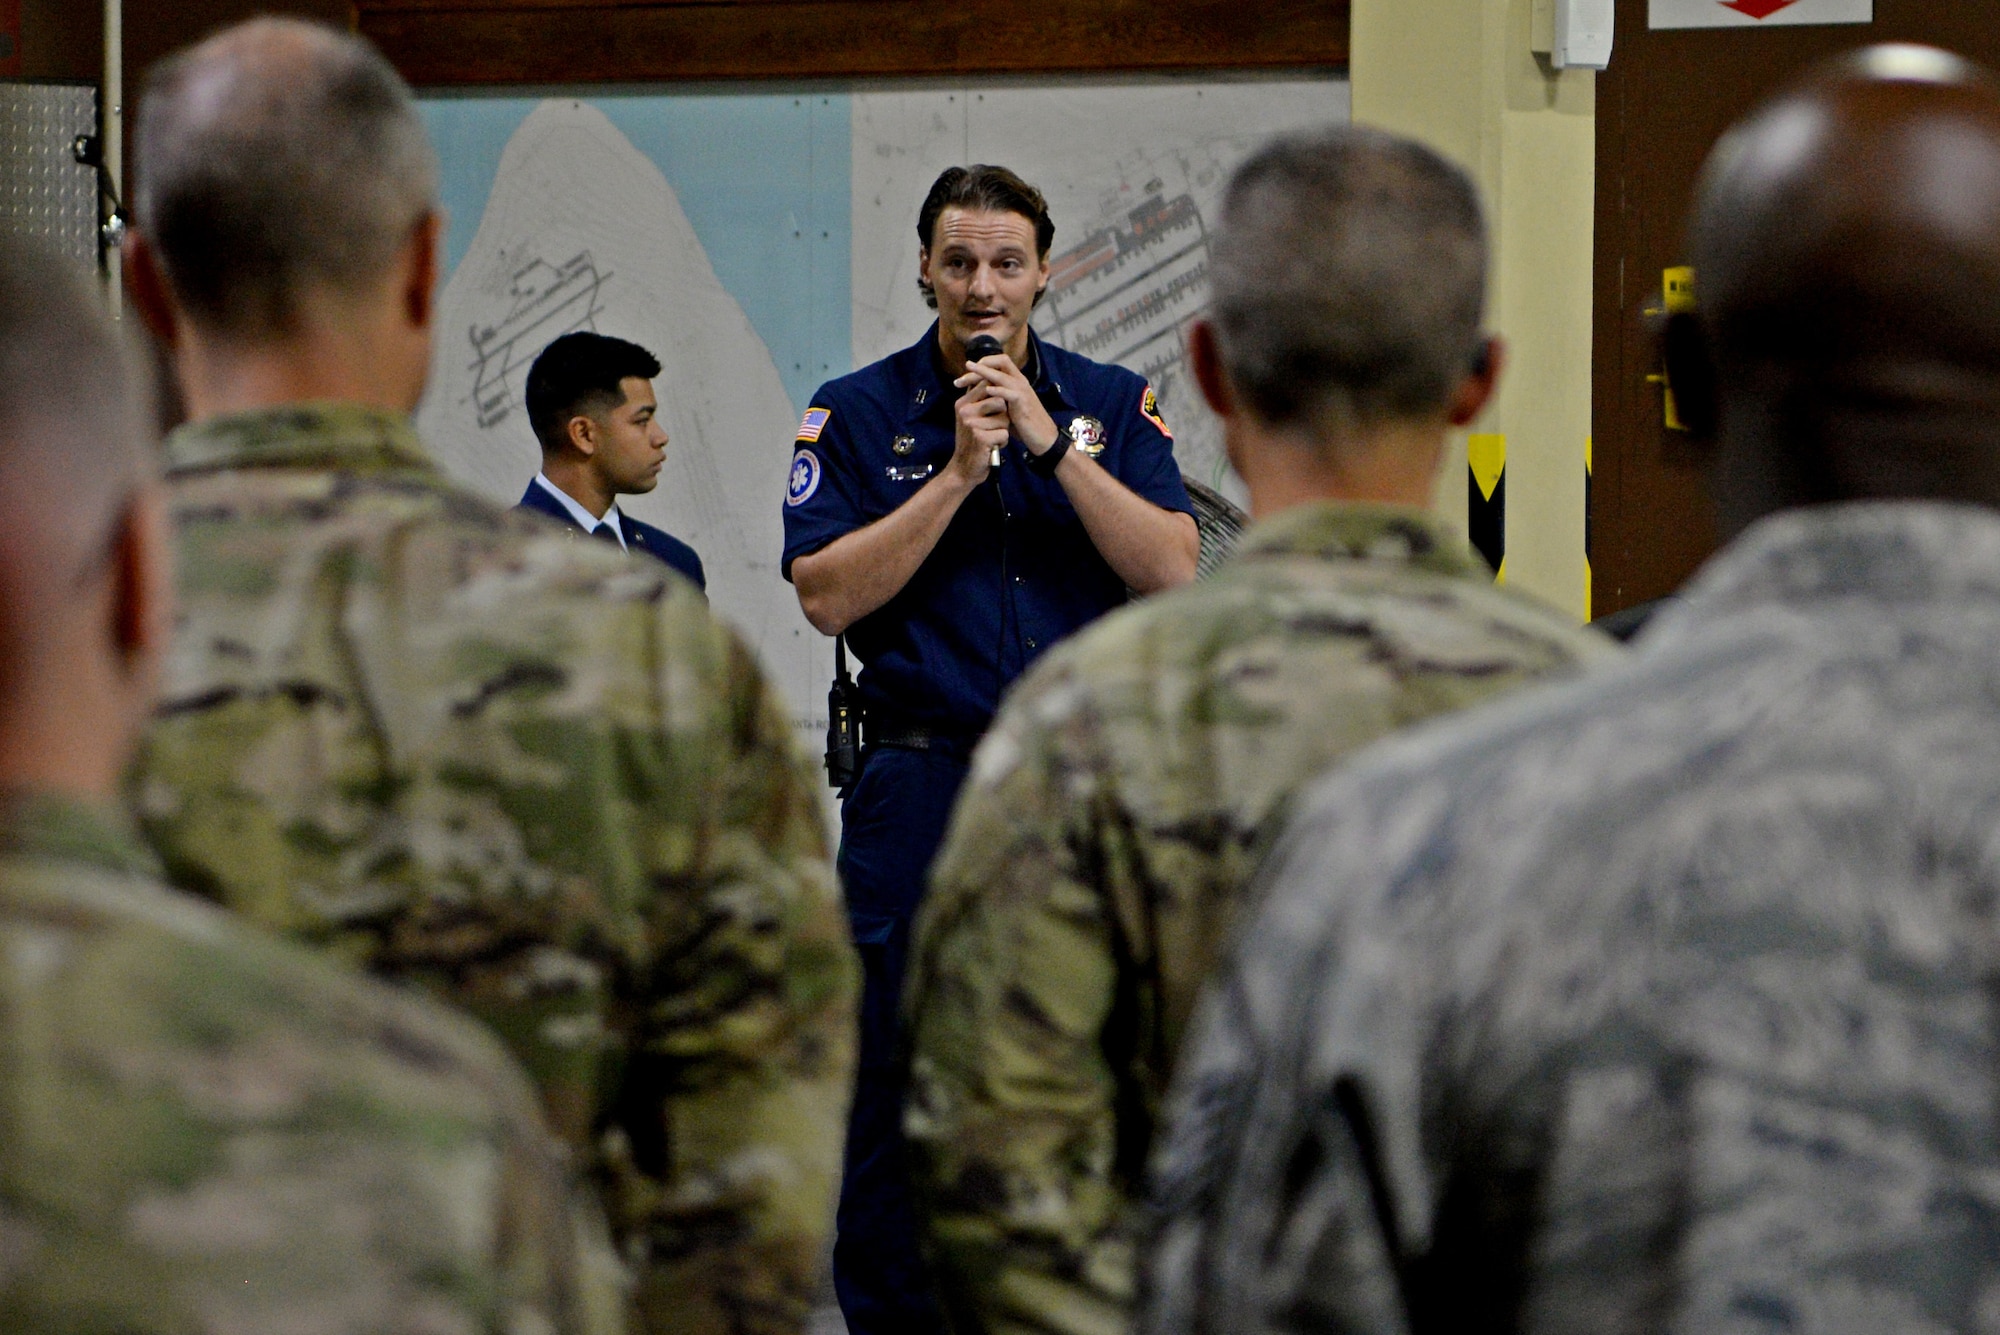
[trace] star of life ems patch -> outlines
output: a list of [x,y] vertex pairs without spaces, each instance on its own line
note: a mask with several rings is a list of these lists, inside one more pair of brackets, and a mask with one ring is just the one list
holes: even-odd
[[831,410],[824,408],[812,408],[805,413],[796,438],[798,442],[817,443],[831,416]]
[[788,479],[786,504],[791,507],[802,505],[814,495],[820,482],[822,472],[820,463],[813,451],[801,449],[795,453]]

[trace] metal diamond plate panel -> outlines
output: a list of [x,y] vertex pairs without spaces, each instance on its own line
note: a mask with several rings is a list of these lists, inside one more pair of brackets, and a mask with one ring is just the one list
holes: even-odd
[[97,133],[97,91],[94,85],[0,81],[0,232],[37,237],[95,268],[98,258],[97,235],[98,211],[96,171],[75,162],[70,147],[76,136]]

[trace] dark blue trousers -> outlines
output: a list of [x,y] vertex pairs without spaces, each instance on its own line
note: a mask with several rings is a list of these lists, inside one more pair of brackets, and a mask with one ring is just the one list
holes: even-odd
[[899,999],[916,911],[968,763],[964,752],[877,747],[871,751],[860,779],[843,805],[843,831],[838,862],[854,939],[864,970],[857,1082],[847,1141],[833,1261],[837,1295],[851,1335],[941,1335],[944,1327],[919,1250],[918,1229],[907,1176],[902,1126],[903,1084],[899,1060]]

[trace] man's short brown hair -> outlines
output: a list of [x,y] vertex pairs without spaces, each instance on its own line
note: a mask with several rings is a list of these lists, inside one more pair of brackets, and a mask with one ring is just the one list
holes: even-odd
[[[1026,218],[1035,226],[1037,257],[1046,258],[1052,247],[1054,228],[1043,193],[1006,167],[978,163],[968,167],[950,167],[933,184],[920,211],[917,230],[926,251],[933,246],[937,221],[946,208],[956,207],[970,211],[1015,213]],[[928,305],[936,309],[936,294],[921,272],[917,281]]]

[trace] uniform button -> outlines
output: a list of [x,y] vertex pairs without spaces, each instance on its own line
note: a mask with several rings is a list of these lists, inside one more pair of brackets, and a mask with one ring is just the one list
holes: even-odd
[[1017,585],[1025,585],[1025,577],[1019,575],[1013,576],[1013,582]]
[[1038,648],[1038,641],[1033,638],[1029,638],[1026,642],[1028,648],[1033,649]]

